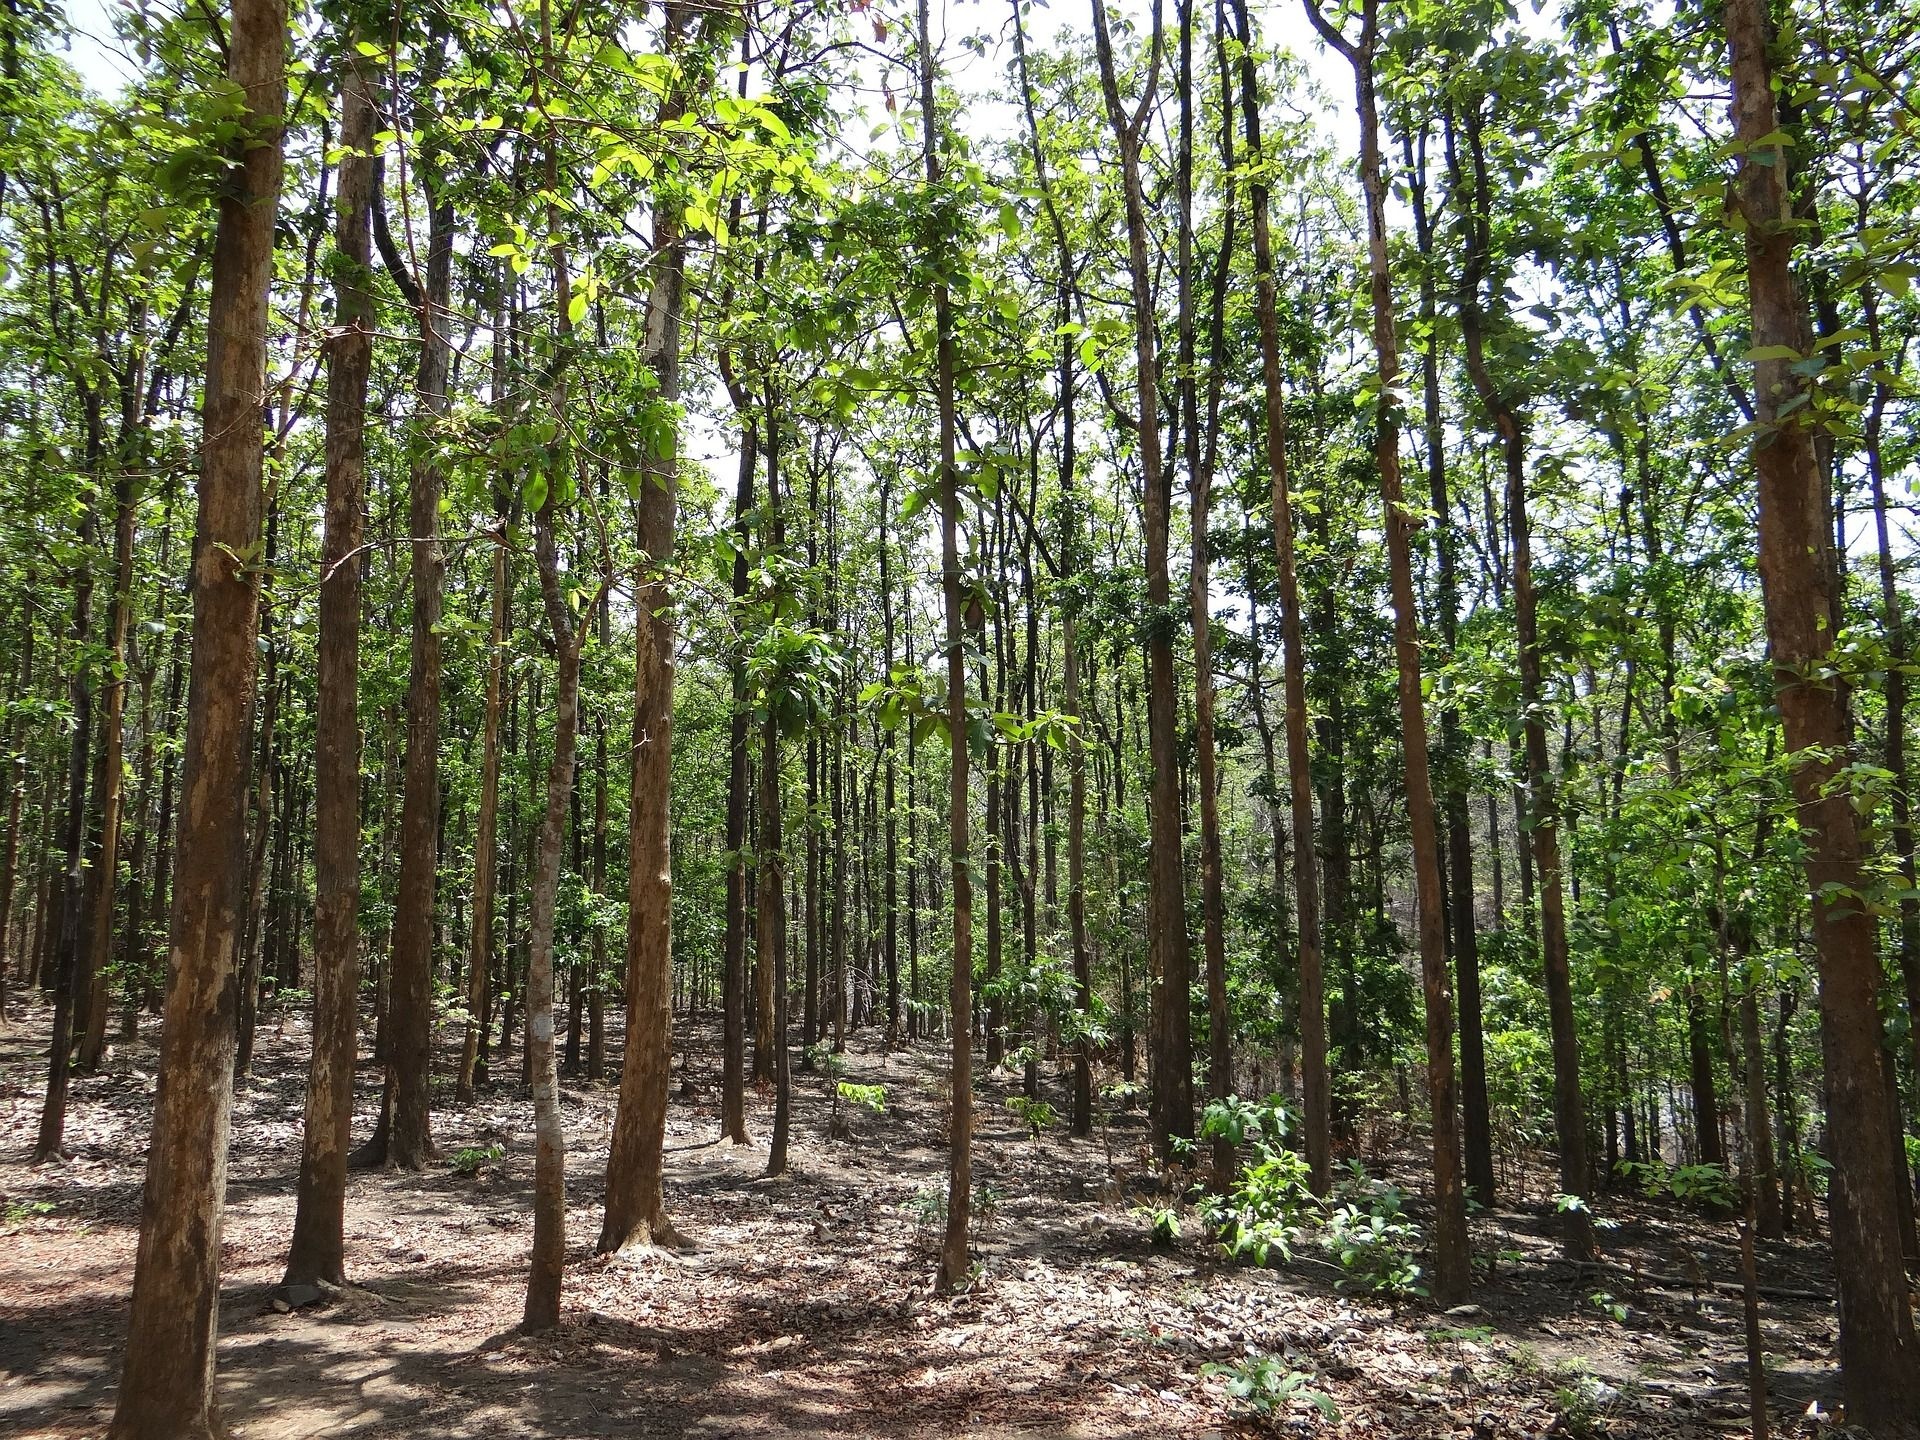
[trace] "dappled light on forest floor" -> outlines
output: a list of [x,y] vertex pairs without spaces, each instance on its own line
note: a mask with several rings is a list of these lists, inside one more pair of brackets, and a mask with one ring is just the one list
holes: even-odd
[[[993,1074],[982,1083],[976,1283],[952,1299],[930,1293],[944,1165],[935,1047],[880,1054],[867,1033],[844,1059],[848,1083],[883,1086],[885,1110],[845,1116],[850,1139],[828,1141],[829,1080],[797,1072],[793,1174],[765,1179],[766,1097],[750,1104],[750,1146],[717,1143],[715,1029],[677,1024],[691,1096],[669,1112],[668,1212],[693,1246],[603,1259],[591,1253],[614,1089],[565,1081],[562,1096],[570,1156],[568,1248],[562,1326],[532,1339],[517,1334],[531,1224],[527,1100],[516,1084],[436,1113],[439,1159],[426,1174],[354,1172],[347,1205],[350,1287],[313,1308],[281,1314],[272,1303],[290,1223],[304,1026],[292,1020],[265,1037],[257,1075],[241,1087],[227,1209],[219,1397],[237,1440],[336,1437],[1007,1435],[1147,1437],[1282,1432],[1350,1436],[1702,1435],[1722,1433],[1745,1412],[1737,1300],[1718,1287],[1738,1273],[1728,1227],[1693,1213],[1626,1202],[1603,1205],[1605,1268],[1582,1277],[1560,1263],[1544,1174],[1530,1183],[1536,1204],[1475,1220],[1474,1247],[1496,1267],[1464,1313],[1340,1292],[1340,1268],[1312,1249],[1265,1270],[1226,1262],[1189,1211],[1173,1244],[1150,1243],[1138,1113],[1111,1113],[1090,1141],[1031,1131],[1002,1105],[1019,1078]],[[44,1010],[11,1021],[2,1041],[0,1433],[54,1437],[98,1435],[111,1412],[134,1243],[152,1036],[117,1051],[104,1074],[75,1081],[72,1161],[35,1168],[22,1163],[38,1102]],[[1832,1405],[1831,1307],[1791,1296],[1764,1304],[1779,1422]],[[1227,1391],[1259,1355],[1311,1380],[1257,1423]],[[1776,1292],[1818,1291],[1827,1284],[1821,1248],[1805,1241],[1764,1248],[1761,1278]],[[1415,1190],[1418,1157],[1386,1143],[1380,1168]],[[371,1123],[378,1073],[358,1076],[359,1131]]]

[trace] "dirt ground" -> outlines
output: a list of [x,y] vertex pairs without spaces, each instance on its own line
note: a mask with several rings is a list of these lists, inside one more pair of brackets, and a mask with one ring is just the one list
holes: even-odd
[[[1190,1219],[1176,1244],[1155,1249],[1131,1191],[1140,1170],[1141,1117],[1115,1113],[1092,1141],[1068,1141],[1058,1126],[1036,1143],[1003,1104],[1018,1076],[981,1077],[976,1175],[990,1204],[977,1235],[978,1281],[951,1299],[930,1290],[945,1166],[940,1049],[883,1053],[869,1032],[846,1057],[846,1080],[886,1087],[886,1113],[853,1112],[848,1139],[829,1138],[829,1080],[797,1072],[792,1175],[762,1178],[772,1098],[752,1098],[749,1147],[718,1144],[717,1024],[679,1020],[680,1086],[669,1120],[668,1207],[694,1250],[612,1262],[592,1255],[615,1088],[565,1078],[570,1237],[563,1326],[534,1340],[516,1337],[530,1234],[531,1111],[523,1086],[501,1083],[471,1106],[454,1106],[450,1076],[435,1076],[437,1163],[426,1174],[355,1172],[347,1206],[351,1288],[329,1306],[279,1314],[270,1303],[290,1229],[308,1036],[300,1017],[267,1016],[254,1075],[239,1084],[224,1242],[219,1397],[236,1440],[404,1437],[1028,1436],[1155,1437],[1260,1434],[1508,1440],[1555,1435],[1701,1437],[1745,1429],[1745,1366],[1732,1227],[1669,1209],[1608,1200],[1605,1269],[1583,1275],[1556,1259],[1544,1178],[1528,1203],[1475,1218],[1475,1248],[1496,1264],[1464,1313],[1341,1293],[1339,1268],[1313,1253],[1271,1270],[1229,1264]],[[136,1238],[157,1030],[117,1046],[104,1073],[73,1082],[67,1163],[28,1167],[44,1079],[47,1010],[15,1007],[0,1034],[0,1435],[99,1436],[110,1419]],[[1811,1433],[1836,1402],[1832,1304],[1790,1292],[1831,1293],[1824,1248],[1804,1238],[1764,1248],[1760,1265],[1776,1434]],[[1304,1396],[1252,1416],[1202,1366],[1273,1354],[1331,1403],[1332,1417]],[[378,1071],[362,1066],[356,1135],[366,1134],[378,1099]],[[1417,1191],[1417,1150],[1384,1167]]]

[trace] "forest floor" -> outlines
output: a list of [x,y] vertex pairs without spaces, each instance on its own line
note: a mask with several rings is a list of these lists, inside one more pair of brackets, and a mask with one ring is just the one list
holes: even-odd
[[[1341,1293],[1339,1269],[1315,1254],[1269,1270],[1229,1264],[1192,1222],[1174,1245],[1154,1248],[1131,1192],[1141,1176],[1142,1117],[1118,1114],[1089,1142],[1050,1132],[1036,1145],[1004,1105],[1019,1077],[994,1073],[978,1083],[976,1178],[998,1197],[977,1233],[978,1281],[951,1299],[930,1292],[945,1171],[943,1051],[929,1046],[884,1055],[870,1031],[847,1054],[845,1079],[886,1086],[886,1113],[853,1112],[849,1139],[828,1138],[829,1081],[797,1072],[791,1175],[762,1178],[771,1098],[753,1097],[747,1148],[718,1143],[717,1025],[676,1023],[680,1060],[668,1130],[667,1208],[695,1249],[613,1262],[592,1255],[615,1088],[563,1079],[570,1184],[564,1325],[536,1339],[517,1338],[531,1223],[530,1105],[521,1086],[504,1084],[468,1107],[436,1092],[435,1137],[443,1159],[426,1173],[355,1172],[347,1201],[350,1288],[325,1306],[280,1314],[271,1303],[290,1229],[308,1038],[302,1019],[266,1016],[254,1075],[239,1084],[224,1239],[219,1397],[236,1440],[366,1437],[970,1436],[1151,1437],[1272,1434],[1359,1437],[1709,1436],[1745,1429],[1745,1363],[1732,1226],[1685,1212],[1609,1198],[1605,1270],[1584,1275],[1557,1261],[1546,1177],[1532,1176],[1533,1199],[1475,1218],[1475,1250],[1498,1261],[1465,1312]],[[0,1027],[0,1435],[99,1436],[112,1413],[138,1223],[158,1030],[117,1046],[103,1074],[73,1081],[66,1163],[28,1167],[43,1085],[48,1011],[18,1007]],[[1823,1245],[1799,1240],[1763,1247],[1759,1265],[1776,1434],[1810,1433],[1836,1398],[1829,1272]],[[1335,1419],[1301,1396],[1253,1417],[1202,1366],[1270,1353],[1332,1402]],[[1405,1137],[1373,1162],[1417,1192],[1418,1152]],[[357,1135],[366,1134],[378,1101],[378,1071],[361,1067]],[[450,1162],[499,1146],[471,1175]],[[1601,1290],[1626,1307],[1623,1319],[1591,1298]]]

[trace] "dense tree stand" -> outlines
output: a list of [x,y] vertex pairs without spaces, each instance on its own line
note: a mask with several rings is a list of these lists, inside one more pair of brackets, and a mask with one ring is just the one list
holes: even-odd
[[710,5],[132,6],[0,4],[0,1426],[131,1439],[311,1433],[460,1440],[601,1433],[1145,1435],[1310,1429],[1329,1438],[1851,1432],[1920,1440],[1920,1367],[1911,1292],[1920,1251],[1920,930],[1911,670],[1920,593],[1920,151],[1906,88],[1920,45],[1914,7],[1738,0],[1713,8],[1313,0]]

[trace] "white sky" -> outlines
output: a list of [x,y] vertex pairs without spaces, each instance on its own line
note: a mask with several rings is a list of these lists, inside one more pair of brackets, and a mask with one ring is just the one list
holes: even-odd
[[[934,23],[949,40],[940,46],[947,80],[963,91],[982,94],[1001,83],[1011,56],[1008,7],[1004,0],[937,0]],[[1304,61],[1315,81],[1335,103],[1328,118],[1330,130],[1345,143],[1351,136],[1353,123],[1349,114],[1352,79],[1344,60],[1324,50],[1306,18],[1301,0],[1252,0],[1255,23],[1266,44],[1287,48]],[[68,58],[91,87],[104,94],[117,90],[137,73],[137,64],[121,51],[114,37],[113,13],[128,6],[128,0],[69,0],[65,7],[73,34]],[[1064,29],[1086,36],[1091,30],[1090,0],[1062,0],[1059,4],[1029,13],[1030,42],[1049,47]],[[965,52],[952,40],[969,33],[987,33],[1001,40],[983,59]],[[976,106],[968,111],[975,133],[985,134],[995,117]],[[1115,0],[1113,9],[1146,19],[1146,0]],[[1165,0],[1167,26],[1172,24],[1173,0]]]

